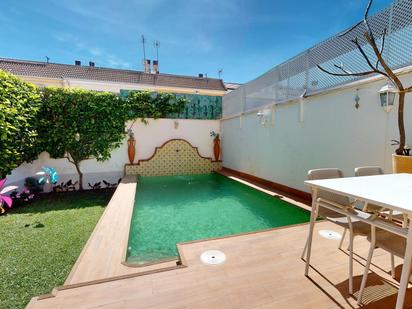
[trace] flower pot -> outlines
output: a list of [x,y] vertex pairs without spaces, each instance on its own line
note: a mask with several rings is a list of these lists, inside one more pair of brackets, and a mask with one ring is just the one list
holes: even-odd
[[129,138],[127,142],[128,144],[128,156],[130,164],[133,164],[135,156],[135,143],[136,143],[134,138]]
[[215,161],[218,161],[220,156],[221,149],[220,148],[220,140],[219,138],[215,138],[214,141],[214,153]]
[[43,192],[45,193],[49,193],[53,191],[53,187],[52,183],[48,182],[44,184],[43,188]]
[[393,154],[392,157],[393,169],[393,173],[411,173],[412,175],[412,156],[406,156]]

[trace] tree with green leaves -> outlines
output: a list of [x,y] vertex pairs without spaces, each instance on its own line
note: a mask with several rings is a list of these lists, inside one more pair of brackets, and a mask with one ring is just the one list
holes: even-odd
[[125,123],[128,118],[127,102],[120,98],[114,93],[62,88],[45,88],[43,92],[43,104],[40,111],[40,119],[39,130],[42,141],[43,150],[48,152],[54,158],[65,158],[74,165],[79,176],[79,188],[83,190],[83,174],[81,168],[81,162],[87,159],[94,158],[101,162],[110,159],[112,150],[120,146],[124,139]]
[[24,162],[29,162],[36,159],[38,153],[37,142],[37,133],[36,129],[37,115],[41,102],[40,94],[37,87],[18,78],[13,75],[0,70],[0,179],[2,179],[14,169]]
[[124,142],[125,125],[127,120],[139,118],[146,123],[146,118],[161,118],[173,113],[180,113],[184,108],[187,101],[183,98],[177,99],[175,95],[164,93],[158,94],[142,91],[132,91],[125,100],[113,93],[63,88],[45,88],[43,92],[43,104],[40,111],[39,131],[42,139],[42,150],[46,151],[54,158],[65,158],[74,165],[79,176],[79,188],[83,190],[83,174],[81,170],[81,161],[91,158],[95,158],[99,161],[104,161],[110,158],[112,150],[120,146]]

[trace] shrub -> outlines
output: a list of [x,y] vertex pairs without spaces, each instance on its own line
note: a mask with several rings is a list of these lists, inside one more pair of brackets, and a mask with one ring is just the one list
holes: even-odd
[[19,79],[13,75],[0,70],[0,179],[4,178],[15,168],[24,162],[29,162],[36,159],[38,153],[36,124],[38,111],[41,103],[39,90],[33,85]]

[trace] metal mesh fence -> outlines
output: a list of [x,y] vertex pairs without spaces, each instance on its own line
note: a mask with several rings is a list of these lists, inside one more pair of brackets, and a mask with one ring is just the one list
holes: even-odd
[[[224,96],[223,101],[223,117],[228,117],[252,110],[275,103],[298,98],[305,91],[309,94],[349,83],[362,77],[346,77],[332,76],[320,70],[316,65],[320,65],[326,69],[333,72],[339,71],[333,66],[344,64],[345,69],[352,72],[370,71],[367,63],[352,40],[356,37],[372,63],[376,63],[376,56],[364,37],[366,30],[365,25],[361,24],[349,33],[341,37],[335,36],[328,39],[303,52],[289,60],[275,67],[268,72]],[[383,57],[390,67],[395,69],[410,65],[412,61],[412,0],[399,0],[384,10],[369,18],[368,20],[379,47],[384,31],[387,32]]]

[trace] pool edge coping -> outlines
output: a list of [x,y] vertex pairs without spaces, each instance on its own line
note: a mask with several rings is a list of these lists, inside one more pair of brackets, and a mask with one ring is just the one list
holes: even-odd
[[[127,214],[121,218],[122,223],[128,224],[126,228],[128,232],[118,237],[121,239],[121,260],[116,262],[120,264],[125,254],[124,247],[127,249],[128,234],[129,234],[130,224],[136,191],[137,185],[137,176],[124,176],[118,187],[116,189],[107,205],[82,249],[64,282],[63,286],[92,281],[97,280],[101,280],[101,278],[97,279],[87,280],[73,283],[72,281],[83,262],[83,260],[92,246],[99,233],[101,233],[101,229],[108,216],[110,219],[111,212],[116,212],[116,207],[118,204],[119,199],[121,199],[120,191],[124,185],[132,184],[133,185],[125,190],[131,190],[131,196],[134,196],[130,200],[122,201],[126,203],[122,210]],[[110,230],[114,228],[111,225]],[[120,273],[120,275],[124,275],[124,273]]]
[[[142,271],[146,267],[159,265],[160,267],[152,270],[162,269],[170,266],[161,266],[161,264],[174,262],[178,265],[185,265],[181,252],[179,248],[187,244],[203,242],[226,238],[239,237],[246,235],[269,232],[274,230],[283,229],[300,225],[308,224],[308,222],[299,223],[255,231],[244,232],[235,234],[216,237],[206,238],[183,242],[176,244],[177,252],[177,256],[140,264],[127,262],[127,252],[132,218],[136,200],[138,180],[138,176],[124,176],[120,185],[129,184],[133,184],[132,193],[127,201],[123,200],[126,209],[124,210],[126,214],[121,220],[126,226],[124,234],[118,238],[122,240],[116,245],[121,247],[121,260],[113,263],[118,263],[126,268],[130,269],[130,273],[135,273],[133,269]],[[117,205],[118,197],[116,194],[117,188],[105,209],[103,213],[77,259],[63,285],[77,284],[78,282],[72,283],[71,281],[79,266],[86,252],[90,247],[91,239],[97,234],[104,217],[108,215],[109,209]],[[269,189],[261,184],[253,181],[235,177],[231,177],[225,173],[215,172],[220,175],[264,193],[272,196],[276,195],[280,195],[280,199],[306,211],[310,211],[310,207],[298,201],[292,199],[273,189]],[[114,273],[112,277],[125,274],[119,271],[118,274]],[[88,280],[79,282],[88,282],[102,279],[98,279]]]
[[[128,240],[130,232],[130,223],[128,229],[126,247],[124,251],[124,257],[122,260],[121,264],[127,267],[134,268],[141,268],[174,261],[179,265],[187,266],[184,260],[180,247],[185,245],[216,240],[228,238],[239,237],[254,234],[269,232],[276,230],[290,228],[302,225],[308,225],[310,221],[306,222],[298,223],[270,228],[262,230],[252,231],[222,236],[194,240],[177,243],[176,246],[178,255],[176,256],[142,264],[134,264],[127,262],[127,256]],[[311,207],[303,203],[293,199],[290,195],[285,195],[285,193],[271,188],[271,189],[266,188],[263,184],[252,180],[239,178],[233,175],[229,175],[221,171],[216,171],[212,172],[234,181],[238,182],[255,190],[262,192],[275,198],[275,195],[280,195],[279,199],[292,205],[292,206],[311,212]],[[138,175],[136,175],[136,183],[135,196],[136,198],[137,191]],[[134,208],[136,199],[134,199],[132,207]],[[132,210],[131,217],[133,212]]]

